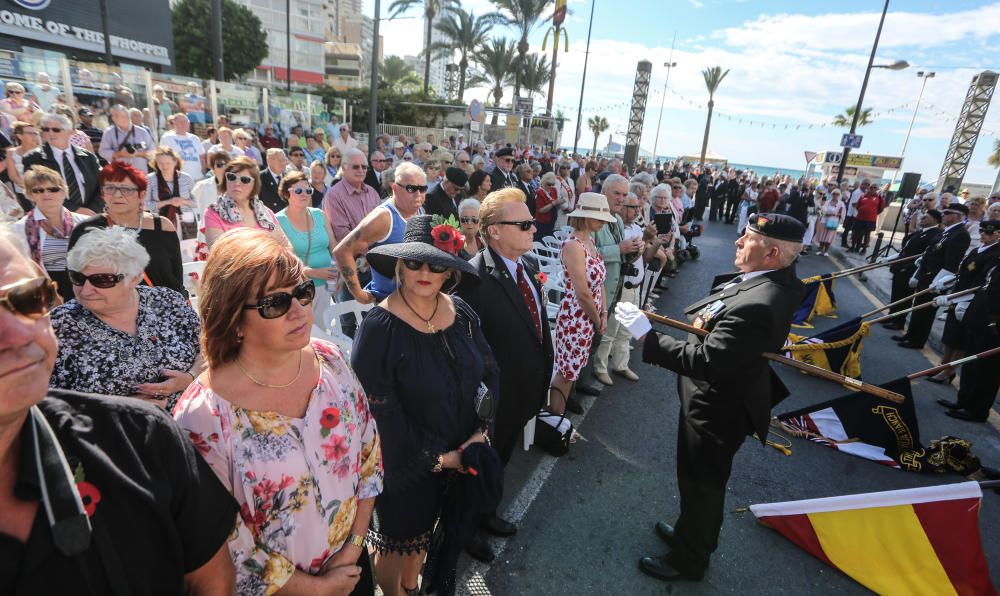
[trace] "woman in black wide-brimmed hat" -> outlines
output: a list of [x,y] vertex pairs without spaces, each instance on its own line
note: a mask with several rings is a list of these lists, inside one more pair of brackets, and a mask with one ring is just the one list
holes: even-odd
[[385,470],[385,490],[376,500],[377,521],[368,536],[376,551],[376,578],[386,596],[416,593],[418,578],[441,507],[446,481],[462,468],[462,450],[473,444],[487,441],[486,426],[477,413],[477,399],[487,388],[492,396],[497,394],[498,371],[474,312],[462,299],[445,294],[464,275],[477,276],[477,271],[458,255],[465,242],[459,230],[425,214],[409,219],[402,243],[381,245],[367,252],[367,259],[374,270],[396,281],[397,289],[368,313],[357,330],[352,352],[352,366],[366,392],[381,437]]

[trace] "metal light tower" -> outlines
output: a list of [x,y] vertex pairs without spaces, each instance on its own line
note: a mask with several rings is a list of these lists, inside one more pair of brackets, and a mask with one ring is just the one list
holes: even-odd
[[664,63],[664,67],[667,69],[667,73],[665,81],[663,95],[661,99],[661,108],[658,120],[656,136],[654,142],[654,149],[653,153],[654,160],[658,159],[658,141],[662,123],[662,119],[665,103],[666,92],[668,88],[670,72],[672,68],[677,66],[677,62],[672,61],[672,56],[676,37],[676,33],[674,33],[674,39],[672,42],[670,55],[667,62]]
[[997,83],[998,74],[991,71],[985,71],[973,77],[942,167],[935,189],[938,193],[951,186],[958,190],[963,180],[980,132]]
[[[920,105],[928,79],[935,77],[936,72],[930,72],[918,71],[917,76],[921,78],[922,82],[914,110],[905,135],[901,151],[900,156],[905,158],[905,153],[907,148],[908,142]],[[891,189],[900,170],[894,170],[892,178],[888,187]]]
[[644,60],[638,62],[629,121],[624,152],[624,163],[631,170],[637,162],[646,107],[652,66],[651,62]]

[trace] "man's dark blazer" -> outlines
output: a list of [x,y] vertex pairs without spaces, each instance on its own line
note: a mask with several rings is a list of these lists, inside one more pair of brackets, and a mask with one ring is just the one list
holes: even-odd
[[963,224],[954,226],[943,232],[936,242],[930,245],[924,252],[918,272],[918,290],[926,288],[942,268],[957,275],[960,265],[971,242],[971,238]]
[[[72,204],[68,195],[64,206],[69,210],[74,212],[81,208],[86,208],[96,213],[101,213],[104,209],[104,202],[99,189],[98,178],[101,167],[97,155],[74,145],[70,144],[69,146],[73,153],[75,162],[84,180],[84,185],[81,189],[82,199],[82,204]],[[26,153],[23,158],[23,164],[25,172],[35,165],[46,167],[54,170],[58,173],[62,171],[61,165],[56,163],[52,149],[49,143],[44,143],[39,147]]]
[[[542,308],[542,338],[538,339],[526,304],[514,279],[500,256],[487,248],[471,259],[469,263],[479,271],[479,281],[465,279],[455,292],[478,313],[483,333],[500,368],[500,385],[496,416],[496,446],[504,461],[508,461],[516,446],[522,428],[539,410],[545,402],[551,377],[554,357],[552,339],[543,303]],[[521,259],[525,264],[525,274],[543,302],[546,294],[535,278],[537,272],[531,259]]]
[[425,201],[423,205],[424,213],[432,215],[439,215],[447,219],[452,214],[457,221],[459,214],[455,202],[444,191],[442,182],[437,185],[432,192],[428,192],[425,196]]
[[272,172],[266,167],[261,170],[260,175],[261,185],[259,197],[263,204],[275,213],[283,209],[287,206],[287,202],[281,198],[278,192],[278,187],[279,183],[275,181]]
[[[502,171],[499,166],[495,166],[489,173],[491,180],[491,191],[495,191],[507,187],[513,186],[508,177],[508,174]],[[516,174],[514,176],[516,179]]]
[[381,173],[374,170],[370,166],[366,173],[365,183],[375,190],[381,198],[383,191],[380,179]]
[[796,276],[794,265],[753,278],[715,293],[685,308],[685,313],[698,325],[710,332],[704,339],[690,334],[686,341],[654,333],[647,334],[642,360],[677,372],[682,413],[687,422],[703,435],[725,436],[728,429],[718,426],[732,417],[732,408],[737,402],[741,405],[762,441],[766,439],[772,406],[788,395],[788,390],[761,355],[766,352],[779,352],[786,343],[792,316],[804,297],[804,286]]
[[[931,227],[926,229],[922,229],[909,235],[903,243],[897,259],[901,259],[918,255],[923,254],[930,245],[934,244],[938,241],[941,234],[941,227]],[[917,267],[912,260],[905,263],[890,264],[889,269],[892,274],[901,273],[906,274],[907,281],[916,270]]]

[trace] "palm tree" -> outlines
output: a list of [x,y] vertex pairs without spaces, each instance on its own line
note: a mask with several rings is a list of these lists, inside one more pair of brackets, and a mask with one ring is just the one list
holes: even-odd
[[459,102],[464,101],[464,93],[466,86],[470,56],[475,53],[477,49],[488,41],[491,28],[495,17],[489,15],[476,17],[472,12],[467,12],[460,8],[455,8],[434,27],[445,39],[432,44],[431,49],[438,56],[453,57],[455,50],[459,51],[460,59],[458,64],[460,73],[458,94]]
[[537,54],[533,54],[528,56],[521,69],[522,86],[528,97],[532,97],[536,93],[541,94],[551,78],[551,68],[547,56]]
[[459,6],[458,0],[393,0],[389,7],[390,18],[394,18],[406,12],[414,6],[423,6],[423,14],[426,21],[425,36],[425,67],[423,87],[424,95],[428,94],[429,86],[432,37],[432,22],[436,15],[445,11],[454,9]]
[[710,130],[710,126],[712,115],[714,108],[714,95],[722,81],[729,74],[729,68],[724,73],[720,66],[713,66],[702,71],[706,86],[709,92],[708,111],[700,158],[700,163],[704,166]]
[[988,164],[994,167],[1000,168],[1000,139],[995,139],[992,153],[989,156],[987,160]]
[[592,157],[596,155],[597,145],[600,134],[607,130],[609,126],[607,119],[602,116],[594,116],[588,119],[588,126],[594,135],[594,144],[590,155]]
[[[843,114],[837,114],[832,122],[834,126],[846,128],[850,128],[852,124],[856,108],[853,106],[847,108]],[[862,127],[872,122],[872,108],[863,109],[859,117],[857,126]]]
[[[500,102],[503,96],[503,87],[511,84],[515,69],[516,55],[516,49],[514,43],[506,39],[493,39],[487,44],[482,45],[475,55],[475,59],[483,73],[472,76],[469,81],[469,87],[476,87],[485,84],[490,85],[495,107],[500,107]],[[495,111],[490,124],[497,125],[498,116]]]
[[522,79],[521,70],[526,61],[526,57],[530,47],[528,41],[529,34],[543,19],[543,15],[553,0],[492,0],[498,11],[497,20],[504,25],[512,27],[519,32],[520,38],[517,47],[518,56],[517,60],[518,68],[515,74],[515,84],[514,95],[519,97],[522,85]]
[[419,86],[421,81],[418,76],[410,66],[401,58],[397,56],[387,56],[384,61],[379,67],[379,76],[381,80],[381,84],[388,90],[396,92],[405,92]]

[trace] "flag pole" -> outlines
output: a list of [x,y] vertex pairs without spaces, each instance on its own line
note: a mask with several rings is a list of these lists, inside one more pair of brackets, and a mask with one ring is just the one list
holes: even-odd
[[[901,403],[905,400],[904,396],[880,387],[815,366],[801,362],[785,356],[773,353],[762,353],[763,358],[797,369],[809,375],[849,386],[855,390],[871,394],[896,403]],[[708,331],[653,313],[642,311],[651,321],[655,322],[703,337],[708,335]]]
[[946,363],[908,375],[908,379],[913,380],[922,377],[934,374],[943,370],[963,364],[971,361],[989,358],[1000,354],[1000,347],[995,348]]
[[884,262],[865,265],[847,269],[832,273],[829,279],[834,279],[868,271],[879,268],[892,265],[909,262],[919,258],[923,254],[919,254],[899,259],[895,259]]
[[[933,288],[929,287],[906,297],[863,314],[859,317],[863,319],[882,311],[907,302],[918,296],[922,295],[931,291],[933,291]],[[899,313],[893,313],[894,317]]]
[[[883,322],[900,316],[912,312],[935,306],[934,301],[929,301],[895,313],[874,319],[868,322],[871,325]],[[948,299],[958,297],[979,291],[983,287],[981,286],[976,287],[946,295]]]
[[981,489],[996,489],[1000,488],[1000,480],[988,480],[986,481],[978,481],[979,485]]

